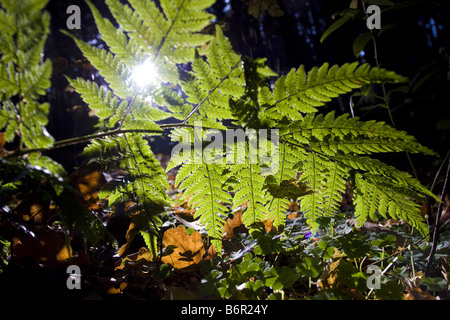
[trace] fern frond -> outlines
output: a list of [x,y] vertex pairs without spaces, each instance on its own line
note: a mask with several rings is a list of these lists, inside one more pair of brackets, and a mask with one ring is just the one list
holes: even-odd
[[224,205],[232,203],[232,199],[230,195],[223,190],[228,176],[225,172],[226,166],[213,163],[207,163],[203,157],[201,163],[194,163],[193,156],[180,168],[176,178],[175,184],[179,186],[180,190],[184,190],[182,200],[188,199],[189,205],[196,209],[194,217],[199,219],[200,224],[204,226],[209,236],[213,238],[211,241],[219,255],[222,247],[223,228],[229,209]]
[[39,65],[40,60],[44,47],[47,37],[46,33],[45,35],[41,35],[41,39],[34,45],[30,49],[26,51],[21,50],[17,51],[17,56],[18,60],[17,64],[20,69],[26,71],[30,71],[37,65]]
[[[0,26],[6,30],[1,32],[0,39],[2,43],[0,47],[0,97],[1,101],[0,116],[0,129],[4,130],[6,141],[11,142],[17,137],[21,147],[33,148],[47,148],[53,145],[53,139],[45,128],[48,121],[47,117],[49,109],[49,104],[40,101],[51,85],[52,65],[49,59],[41,63],[41,55],[49,30],[50,14],[41,11],[47,1],[35,0],[24,3],[20,2],[14,4],[8,1],[2,1],[1,5],[6,10],[0,10]],[[10,27],[4,25],[11,22]]]
[[304,119],[292,122],[288,127],[286,131],[286,136],[292,136],[298,143],[307,143],[314,149],[331,156],[337,153],[354,154],[367,154],[383,152],[395,152],[404,151],[414,153],[419,153],[434,155],[434,151],[419,144],[415,138],[382,122],[370,121],[365,122],[359,121],[359,117],[349,118],[348,113],[335,118],[335,113],[332,111],[326,115],[320,114],[319,115],[311,114],[306,115]]
[[[94,140],[87,146],[83,152],[83,156],[89,156],[99,163],[103,165],[105,170],[110,169],[110,164],[115,163],[114,169],[121,169],[126,173],[121,181],[113,181],[109,187],[102,191],[102,196],[106,198],[110,196],[117,200],[124,199],[127,195],[129,200],[138,203],[146,202],[148,200],[165,205],[169,205],[169,200],[166,192],[168,185],[164,171],[159,162],[155,157],[144,137],[139,134],[133,134],[127,133],[122,136],[108,137]],[[116,204],[110,199],[109,205]]]
[[237,180],[234,184],[234,190],[233,205],[232,210],[246,203],[247,206],[242,215],[242,220],[245,226],[249,229],[256,223],[267,219],[267,215],[269,211],[266,205],[266,201],[263,189],[264,182],[264,178],[261,174],[261,167],[257,163],[253,163],[250,159],[250,152],[248,147],[248,143],[245,143],[244,149],[245,155],[245,162],[241,164],[235,164],[231,166],[231,171],[233,175]]
[[272,114],[279,113],[278,117],[285,116],[293,120],[301,120],[304,113],[312,113],[317,112],[317,107],[321,106],[342,94],[350,92],[355,89],[360,88],[364,85],[369,83],[388,82],[404,82],[408,80],[388,70],[371,67],[367,64],[362,65],[358,67],[358,62],[350,64],[345,64],[340,67],[336,65],[329,68],[328,62],[319,67],[315,67],[306,73],[302,65],[297,70],[293,69],[285,76],[281,76],[274,84],[273,97],[273,101],[271,105],[266,108]]
[[12,0],[2,0],[1,5],[8,11],[15,14],[32,15],[40,12],[47,5],[48,1],[49,0],[31,0],[27,1],[19,2]]
[[122,98],[125,98],[132,95],[133,93],[127,85],[127,79],[130,73],[130,71],[122,61],[106,50],[98,48],[78,39],[63,29],[62,32],[72,38],[83,53],[84,55],[99,72],[104,78],[116,95]]
[[324,197],[325,191],[325,186],[327,175],[327,160],[320,155],[313,153],[304,156],[304,164],[303,168],[304,170],[301,175],[299,181],[307,183],[313,192],[302,197],[300,203],[301,209],[304,211],[307,222],[314,231],[317,227],[316,222],[318,218],[324,215],[330,216],[332,212],[324,212],[325,199]]
[[[283,180],[288,180],[295,179],[297,170],[295,169],[298,159],[295,153],[288,144],[282,143],[280,150],[280,154],[279,158],[280,162],[279,166],[279,170],[274,176],[276,182],[280,185]],[[284,225],[287,210],[290,204],[290,199],[284,198],[276,198],[272,196],[268,193],[266,193],[265,196],[268,206],[267,204],[269,210],[268,214],[268,218],[272,220],[274,227],[278,228],[279,226]]]
[[367,220],[368,216],[375,217],[376,211],[386,218],[390,217],[397,220],[403,220],[412,226],[424,236],[428,236],[428,228],[423,218],[420,214],[419,204],[411,200],[414,195],[391,182],[387,179],[367,174],[365,175],[356,174],[355,179],[355,215],[358,228]]
[[366,172],[372,175],[386,178],[400,187],[400,188],[409,190],[415,194],[414,198],[421,200],[425,195],[435,199],[436,201],[440,201],[438,197],[425,187],[416,179],[406,172],[401,171],[377,159],[366,157],[347,155],[336,155],[334,159],[338,162],[348,167],[360,172]]
[[98,10],[92,3],[91,1],[87,0],[87,3],[92,12],[97,27],[102,39],[108,46],[111,51],[130,68],[135,67],[137,62],[145,58],[146,54],[143,49],[143,48],[136,44],[134,40],[127,37],[123,30],[114,26],[108,19],[104,18]]
[[27,96],[36,99],[40,96],[45,95],[46,91],[51,85],[51,81],[50,81],[52,70],[52,66],[50,60],[46,60],[42,65],[35,65],[29,72],[25,71],[24,74],[24,79],[21,83],[23,87],[22,91],[26,93]]
[[[417,152],[433,155],[433,151],[423,146],[411,136],[382,122],[364,121],[344,115],[337,117],[334,112],[318,116],[318,108],[337,97],[372,83],[396,83],[408,80],[393,72],[356,63],[330,66],[326,63],[307,72],[303,65],[278,78],[271,89],[267,78],[277,75],[267,67],[264,60],[243,58],[235,52],[220,27],[216,26],[215,37],[199,33],[215,18],[206,10],[214,0],[162,0],[157,3],[150,0],[130,0],[124,5],[120,0],[105,0],[113,16],[120,26],[119,30],[88,1],[98,28],[109,49],[100,49],[75,39],[78,46],[109,84],[109,90],[85,80],[69,80],[109,130],[119,127],[128,132],[95,140],[86,148],[84,154],[96,157],[106,168],[115,166],[125,171],[122,180],[113,181],[101,194],[113,204],[122,200],[131,200],[147,214],[151,225],[145,234],[149,244],[156,251],[154,245],[160,220],[152,206],[169,204],[166,179],[148,144],[144,133],[128,133],[141,130],[159,130],[159,122],[171,116],[182,121],[171,133],[172,141],[185,143],[183,157],[172,156],[167,169],[179,167],[176,182],[184,196],[196,210],[195,216],[206,229],[216,249],[220,253],[223,227],[230,205],[234,209],[247,202],[242,218],[247,228],[259,221],[271,219],[276,227],[283,225],[290,198],[298,198],[309,224],[315,229],[320,216],[331,216],[337,212],[348,181],[355,192],[357,225],[378,214],[405,220],[425,234],[426,229],[417,213],[417,206],[412,200],[433,194],[409,175],[365,155],[389,152]],[[244,162],[238,163],[210,162],[211,158],[223,156],[223,147],[216,142],[198,144],[199,133],[205,142],[206,133],[181,127],[196,125],[198,120],[203,127],[225,130],[229,122],[244,129],[279,128],[281,132],[280,146],[268,147],[278,152],[279,159],[271,163],[251,161],[250,140],[246,136]],[[19,78],[10,77],[15,61],[8,39],[0,48],[5,48],[4,63],[0,70],[0,84],[5,84],[2,94],[11,98],[23,85]],[[129,75],[144,61],[151,61],[158,70],[157,82],[176,84],[159,88],[153,85],[140,89],[129,81]],[[0,121],[10,138],[20,125],[9,121],[9,111],[19,108],[7,102],[0,113]],[[181,80],[177,64],[190,64],[191,71]],[[34,51],[26,49],[21,59],[35,59]],[[11,18],[0,13],[0,26]],[[284,187],[293,192],[273,192]],[[5,38],[14,31],[8,28]],[[239,148],[238,144],[233,144],[234,152]],[[41,93],[39,86],[34,92]]]
[[151,103],[144,100],[142,100],[140,96],[136,96],[133,101],[129,106],[130,110],[129,116],[123,121],[123,128],[126,129],[158,130],[161,128],[155,123],[158,121],[170,118],[171,114],[152,106]]
[[0,9],[0,28],[2,31],[2,36],[10,36],[14,34],[15,34],[16,30],[15,17],[12,13],[2,9]]
[[199,3],[193,0],[171,1],[161,1],[162,12],[153,1],[130,0],[131,7],[123,4],[116,0],[108,0],[106,2],[115,19],[127,33],[127,35],[136,48],[142,48],[146,54],[158,68],[161,74],[161,81],[178,83],[178,75],[175,64],[180,63],[187,63],[193,60],[196,47],[200,46],[211,40],[211,36],[199,32],[212,21],[213,16],[205,11],[209,2]]
[[[102,120],[105,120],[116,114],[118,108],[119,109],[124,109],[128,104],[126,100],[119,102],[118,98],[113,95],[112,91],[103,86],[99,86],[94,82],[89,80],[85,80],[81,78],[73,79],[67,78],[72,87],[80,94],[85,103],[87,103],[91,109],[95,111],[98,118]],[[119,104],[126,104],[121,108],[119,106]],[[114,127],[115,123],[111,123],[111,127]]]
[[[170,114],[159,109],[151,106],[149,102],[142,100],[140,96],[136,96],[131,103],[126,100],[122,100],[113,95],[112,91],[103,86],[99,87],[96,83],[88,80],[78,79],[67,79],[81,96],[84,101],[89,105],[91,109],[95,111],[98,118],[105,121],[107,129],[113,129],[118,121],[121,120],[123,129],[136,130],[153,130],[157,131],[159,127],[155,122],[161,120],[168,118]],[[129,110],[125,119],[122,118],[128,108]]]
[[18,77],[15,73],[14,68],[14,63],[9,63],[5,64],[0,64],[0,85],[1,87],[0,92],[4,98],[1,100],[10,98],[18,93],[20,89]]
[[239,56],[232,50],[231,45],[219,27],[216,27],[216,38],[209,45],[205,51],[206,61],[200,57],[196,57],[192,64],[192,72],[193,80],[186,82],[182,84],[183,91],[187,94],[187,101],[195,105],[195,111],[199,110],[202,117],[221,120],[233,118],[232,113],[228,105],[229,98],[238,99],[243,95],[245,82],[242,64]]
[[346,189],[346,180],[348,176],[348,168],[345,167],[336,162],[331,164],[328,168],[325,184],[325,190],[323,196],[324,199],[323,204],[323,212],[328,215],[337,213],[340,206],[342,202],[342,196]]

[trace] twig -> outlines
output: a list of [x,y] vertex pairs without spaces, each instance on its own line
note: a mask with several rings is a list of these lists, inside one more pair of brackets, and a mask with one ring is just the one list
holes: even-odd
[[164,130],[158,130],[136,129],[125,129],[118,130],[114,130],[93,134],[80,137],[71,138],[63,140],[56,141],[52,147],[46,148],[41,148],[20,150],[16,152],[10,153],[3,158],[8,158],[15,157],[27,154],[34,152],[39,152],[48,151],[59,148],[64,147],[75,144],[87,142],[93,139],[102,138],[104,137],[127,133],[140,133],[138,132],[145,133],[164,133]]
[[417,245],[425,239],[428,235],[427,233],[427,235],[422,237],[412,244],[407,246],[408,247],[403,248],[388,256],[382,259],[376,261],[363,267],[364,268],[366,268],[372,265],[375,265],[382,262],[387,260],[391,258],[400,254],[409,249],[411,250],[412,248],[413,247]]
[[[381,85],[383,94],[383,99],[387,109],[389,118],[393,127],[395,128],[396,126],[394,119],[392,115],[391,109],[389,105],[389,99],[387,95],[386,88],[384,82],[381,81]],[[374,49],[374,56],[375,62],[377,67],[380,68],[380,64],[378,58],[378,51],[376,39],[374,35],[373,29],[370,29],[371,38],[373,43]],[[408,161],[410,165],[415,178],[419,181],[419,178],[417,172],[410,155],[409,152],[405,151]],[[369,18],[366,9],[365,5],[365,1],[363,0],[362,2],[363,10],[367,18]]]
[[[33,152],[41,152],[50,151],[59,148],[77,144],[82,143],[88,142],[93,139],[102,138],[109,136],[113,136],[121,134],[130,133],[152,133],[161,134],[165,133],[164,129],[169,129],[181,127],[185,127],[194,128],[194,126],[192,125],[180,123],[172,123],[168,124],[163,124],[158,126],[163,130],[143,129],[115,129],[110,131],[102,132],[84,136],[72,138],[56,141],[52,147],[46,148],[26,149],[13,152],[2,158],[4,159],[29,154]],[[206,129],[213,129],[211,128],[203,128]]]
[[441,201],[438,206],[435,223],[434,227],[433,240],[432,247],[428,260],[425,273],[425,276],[429,276],[434,255],[436,251],[437,245],[439,241],[439,224],[441,216],[442,211],[441,209],[444,198],[449,175],[450,171],[450,158],[448,161],[448,166],[444,183],[441,196]]

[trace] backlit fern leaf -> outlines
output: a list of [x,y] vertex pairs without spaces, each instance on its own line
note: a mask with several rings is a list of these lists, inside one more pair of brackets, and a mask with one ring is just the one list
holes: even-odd
[[309,222],[314,225],[318,217],[335,213],[341,201],[341,193],[345,191],[345,184],[350,172],[358,172],[384,183],[386,189],[376,189],[379,193],[373,194],[374,187],[366,181],[357,183],[360,196],[356,202],[357,223],[364,222],[369,216],[374,218],[376,212],[379,208],[377,199],[381,198],[383,192],[389,193],[396,202],[392,202],[393,206],[402,199],[405,205],[397,217],[405,217],[409,211],[409,218],[402,219],[412,224],[424,232],[424,227],[422,219],[418,219],[417,207],[408,202],[406,197],[420,199],[425,195],[436,197],[408,174],[389,166],[378,160],[360,156],[364,154],[405,151],[412,152],[421,152],[427,154],[435,154],[432,150],[422,146],[412,137],[381,122],[369,121],[364,123],[357,118],[350,118],[346,115],[335,118],[334,111],[324,116],[320,115],[308,114],[301,120],[293,121],[282,134],[283,139],[308,156],[302,161],[303,171],[300,180],[306,182],[314,190],[314,194],[306,195],[301,201],[301,205]]
[[365,122],[361,121],[356,117],[350,119],[348,113],[335,118],[334,111],[325,115],[307,114],[304,119],[292,122],[286,131],[286,136],[292,136],[298,143],[307,143],[314,149],[331,156],[337,153],[354,154],[367,154],[385,152],[394,152],[405,151],[415,153],[419,152],[432,155],[435,152],[419,144],[414,137],[408,135],[406,132],[398,130],[382,122],[370,121]]
[[129,85],[127,85],[127,81],[130,74],[130,71],[122,61],[106,50],[98,48],[76,38],[66,31],[62,31],[67,35],[73,38],[77,45],[83,53],[84,55],[99,72],[108,84],[111,89],[113,90],[114,94],[122,98],[125,98],[132,95],[133,93],[130,89]]
[[[147,142],[140,134],[127,134],[125,135],[93,140],[91,144],[83,150],[83,155],[91,157],[104,166],[106,170],[110,167],[110,163],[117,163],[113,168],[123,170],[125,173],[123,179],[119,182],[117,181],[113,183],[114,188],[121,192],[120,190],[127,190],[128,196],[133,196],[131,200],[137,203],[148,200],[166,205],[169,203],[167,195],[165,191],[168,186],[165,176],[164,171],[156,159]],[[106,196],[111,190],[106,189],[102,194]],[[120,198],[116,194],[113,198]],[[116,204],[110,201],[110,205]]]
[[[292,151],[291,146],[283,142],[279,149],[280,152],[279,157],[280,163],[278,172],[274,176],[275,180],[279,185],[284,180],[290,180],[296,178],[296,169],[295,169],[298,159]],[[273,221],[273,225],[277,228],[280,226],[284,225],[286,217],[286,212],[288,208],[290,203],[290,199],[284,198],[276,198],[272,196],[268,193],[265,194],[268,210],[268,218]]]
[[326,191],[325,186],[327,174],[327,160],[318,154],[311,153],[305,155],[304,160],[303,171],[299,180],[309,185],[313,192],[302,197],[300,201],[300,205],[305,214],[308,223],[313,229],[317,228],[316,223],[317,219],[325,214],[330,215],[332,214],[323,210],[325,203],[324,195]]
[[145,51],[133,39],[129,39],[121,28],[116,28],[111,21],[103,17],[96,7],[88,0],[87,3],[93,14],[96,25],[102,37],[102,39],[108,46],[111,51],[130,68],[135,66],[138,61],[145,58]]
[[325,185],[325,190],[323,196],[324,199],[323,204],[323,212],[326,214],[332,214],[337,213],[342,201],[342,195],[346,189],[346,179],[348,175],[348,168],[347,168],[336,162],[329,165]]
[[[294,120],[302,119],[304,113],[317,113],[317,107],[321,106],[342,94],[350,92],[355,89],[360,88],[364,85],[370,83],[375,83],[383,81],[396,82],[405,82],[406,78],[399,76],[393,72],[372,67],[366,64],[359,66],[356,62],[351,64],[345,64],[340,67],[335,65],[329,68],[328,62],[319,67],[314,67],[307,74],[302,65],[298,70],[292,69],[286,76],[282,76],[274,83],[273,98],[273,103],[266,108],[275,116],[279,113],[278,117],[282,115]],[[276,107],[276,111],[272,108]]]
[[263,189],[264,182],[264,178],[261,174],[261,166],[257,163],[252,163],[251,159],[250,150],[246,141],[240,146],[236,145],[236,150],[243,147],[245,155],[244,162],[240,164],[233,165],[231,170],[232,174],[237,181],[234,185],[235,190],[232,210],[246,203],[246,207],[243,212],[242,216],[242,220],[245,226],[250,229],[254,223],[266,220],[269,211],[267,207]]
[[212,237],[212,243],[220,254],[222,246],[223,227],[229,210],[225,205],[232,203],[232,198],[224,189],[227,178],[226,170],[226,166],[213,163],[209,164],[203,160],[199,163],[194,163],[193,157],[182,166],[177,175],[175,184],[179,186],[180,190],[185,190],[181,199],[189,199],[188,202],[196,211],[194,215],[205,228],[208,233],[208,236]]
[[[95,82],[88,80],[84,80],[80,78],[76,79],[72,79],[68,78],[68,80],[74,88],[81,96],[85,103],[87,103],[91,109],[95,111],[98,118],[102,120],[106,120],[116,113],[117,109],[124,109],[119,107],[119,99],[113,95],[112,91],[103,86],[98,86]],[[120,102],[127,105],[127,101]],[[111,123],[111,127],[114,127],[115,123]]]
[[390,217],[397,220],[402,220],[408,223],[419,231],[424,236],[428,234],[428,229],[423,218],[419,212],[420,205],[410,199],[417,197],[414,193],[393,184],[388,180],[382,177],[373,176],[369,174],[364,175],[356,174],[355,181],[355,213],[357,226],[361,226],[366,221],[369,216],[376,220],[376,212],[386,218]]
[[[161,77],[161,81],[178,83],[178,75],[175,63],[188,63],[194,58],[195,48],[211,40],[211,36],[198,33],[211,22],[213,16],[204,10],[210,5],[209,1],[200,2],[192,0],[171,1],[161,1],[162,12],[153,1],[143,0],[130,0],[131,7],[127,5],[123,5],[117,0],[107,0],[106,2],[115,19],[119,23],[130,39],[140,50],[144,50],[147,55],[158,68]],[[105,39],[107,43],[114,42],[109,40]]]
[[49,104],[42,101],[51,85],[52,67],[50,60],[41,61],[41,54],[49,32],[50,14],[41,11],[48,1],[36,0],[28,2],[20,2],[2,1],[0,11],[0,25],[2,29],[0,36],[0,101],[0,130],[4,130],[4,136],[7,142],[13,142],[17,137],[20,147],[33,148],[47,148],[53,146],[53,139],[45,128],[48,122]]
[[230,43],[225,37],[221,29],[216,26],[216,38],[209,45],[205,51],[206,61],[201,57],[196,57],[192,64],[192,73],[193,79],[182,84],[183,89],[187,96],[187,101],[195,105],[195,111],[199,110],[201,117],[193,117],[191,121],[204,118],[208,118],[216,120],[229,119],[233,118],[228,102],[230,98],[237,99],[241,97],[244,92],[244,88],[245,80],[240,56],[232,51]]

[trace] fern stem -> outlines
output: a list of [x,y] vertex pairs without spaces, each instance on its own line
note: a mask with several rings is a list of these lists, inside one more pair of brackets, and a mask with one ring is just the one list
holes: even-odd
[[207,101],[212,94],[214,92],[222,85],[224,81],[228,79],[231,74],[238,66],[238,65],[242,63],[241,59],[239,59],[239,61],[235,64],[233,66],[230,70],[225,77],[223,77],[220,81],[213,89],[209,91],[206,97],[195,106],[193,110],[189,113],[183,121],[182,124],[186,124],[187,122],[194,113],[198,111],[198,110],[205,101]]
[[118,130],[121,130],[125,122],[125,120],[128,115],[131,111],[131,109],[136,99],[137,95],[135,95],[127,107],[122,118],[122,120],[119,125]]
[[[124,138],[127,144],[129,150],[132,156],[136,171],[138,172],[138,176],[137,178],[139,181],[145,198],[146,192],[145,185],[140,177],[142,177],[142,173],[139,167],[139,163],[138,163],[134,153],[129,142],[126,134],[124,134]],[[158,246],[161,253],[163,248],[162,243],[162,239],[163,237],[160,230],[154,220],[150,212],[149,213],[147,209],[144,205],[144,211],[146,215],[153,227],[157,235],[158,241]],[[153,246],[149,248],[153,255],[157,254],[153,251]],[[160,260],[162,255],[158,255],[158,260]]]
[[246,144],[246,149],[245,151],[247,155],[248,153],[248,165],[250,181],[251,199],[253,205],[252,206],[253,219],[252,223],[256,222],[257,215],[256,212],[256,200],[254,192],[253,177],[253,170],[252,165],[250,161],[250,155],[249,142],[247,139]]
[[440,166],[436,173],[436,174],[430,188],[430,191],[433,191],[435,185],[438,177],[449,156],[450,156],[450,149],[447,153]]
[[153,62],[155,63],[163,46],[166,41],[176,22],[183,7],[186,0],[183,0],[180,6],[177,11],[176,15],[173,20],[166,33],[161,40],[161,41],[156,50],[155,55]]
[[412,279],[414,280],[416,276],[414,262],[414,255],[412,250],[409,245],[408,248],[410,252],[410,256],[412,272]]

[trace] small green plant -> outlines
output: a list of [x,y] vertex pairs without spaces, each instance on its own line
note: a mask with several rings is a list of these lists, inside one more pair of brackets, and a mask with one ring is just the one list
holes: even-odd
[[[353,227],[345,224],[346,215],[340,214],[320,222],[319,232],[314,235],[304,230],[305,220],[301,217],[287,220],[283,236],[256,231],[249,235],[243,235],[233,240],[245,245],[244,249],[224,259],[217,257],[211,262],[205,261],[202,268],[203,276],[199,290],[199,295],[204,298],[241,299],[332,299],[336,300],[361,299],[401,300],[406,297],[404,279],[416,279],[417,285],[422,284],[424,289],[430,291],[421,297],[431,297],[430,292],[446,292],[446,281],[441,278],[428,278],[422,273],[414,275],[414,269],[425,269],[426,260],[419,258],[427,255],[431,248],[430,244],[423,244],[421,236],[411,238],[407,227],[400,225],[394,231],[386,228],[390,233],[367,231],[363,235]],[[370,289],[368,281],[371,274],[367,271],[369,266],[376,266],[380,271],[380,288]],[[438,259],[449,251],[443,244],[438,253]],[[330,222],[339,227],[330,230]]]

